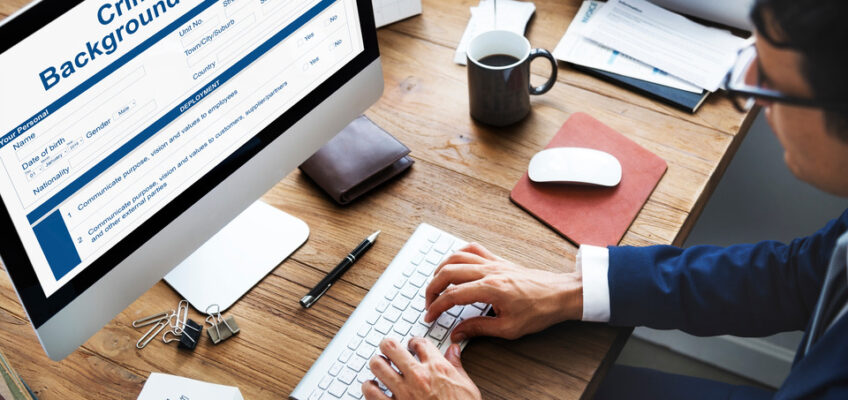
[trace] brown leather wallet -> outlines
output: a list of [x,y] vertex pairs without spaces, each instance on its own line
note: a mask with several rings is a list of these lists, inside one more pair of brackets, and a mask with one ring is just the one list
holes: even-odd
[[301,165],[299,168],[339,204],[348,204],[365,193],[409,168],[414,162],[408,155],[411,151],[390,134],[375,124],[365,116],[361,116],[352,122]]

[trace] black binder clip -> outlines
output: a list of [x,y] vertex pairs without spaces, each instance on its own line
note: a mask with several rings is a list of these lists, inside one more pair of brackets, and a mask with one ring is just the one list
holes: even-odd
[[[214,344],[218,344],[223,341],[239,333],[240,329],[232,316],[225,318],[221,315],[219,304],[211,304],[206,310],[207,317],[205,321],[211,325],[207,330],[207,334]],[[215,310],[211,312],[210,310]]]
[[182,333],[180,336],[180,341],[177,348],[180,348],[194,350],[201,336],[202,326],[190,319],[187,319]]
[[[188,318],[188,310],[189,306],[187,301],[183,300],[179,304],[177,310],[173,315],[175,321],[171,324],[172,329],[163,333],[162,340],[166,343],[170,343],[177,340],[179,341],[178,348],[194,350],[196,347],[202,332],[202,326]],[[176,337],[173,338],[166,338],[169,333]]]

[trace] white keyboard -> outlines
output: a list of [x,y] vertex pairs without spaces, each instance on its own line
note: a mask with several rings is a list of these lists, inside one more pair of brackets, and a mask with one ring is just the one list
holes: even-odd
[[[467,243],[428,224],[422,223],[415,231],[294,390],[289,397],[297,400],[362,399],[361,384],[374,378],[368,364],[371,357],[379,352],[378,345],[385,337],[395,338],[404,345],[413,337],[427,337],[444,353],[451,344],[450,333],[461,320],[487,314],[491,306],[481,303],[454,307],[441,315],[435,322],[428,324],[423,321],[425,301],[425,292],[435,269],[447,256]],[[387,389],[381,383],[381,387],[391,397]],[[463,349],[467,340],[459,343]]]

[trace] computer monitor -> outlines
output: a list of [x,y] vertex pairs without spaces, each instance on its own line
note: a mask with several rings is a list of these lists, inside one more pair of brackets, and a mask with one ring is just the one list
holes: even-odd
[[379,98],[383,85],[370,0],[45,0],[31,4],[0,24],[0,178],[0,256],[48,357],[63,359]]

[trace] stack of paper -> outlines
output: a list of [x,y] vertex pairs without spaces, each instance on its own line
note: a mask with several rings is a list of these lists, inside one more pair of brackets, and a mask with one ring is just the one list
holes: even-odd
[[554,52],[555,57],[564,61],[639,79],[678,89],[697,93],[705,89],[711,92],[718,89],[727,73],[731,69],[738,51],[745,44],[745,39],[739,38],[726,31],[703,26],[686,18],[643,0],[610,0],[605,3],[586,0]]
[[455,52],[454,62],[461,65],[466,65],[466,51],[469,41],[481,33],[495,29],[512,31],[523,36],[528,22],[536,10],[535,3],[510,0],[497,0],[497,21],[495,21],[495,5],[493,0],[482,0],[477,7],[471,7],[471,18]]
[[372,0],[372,4],[374,13],[376,27],[378,28],[403,19],[422,13],[422,9],[421,0]]

